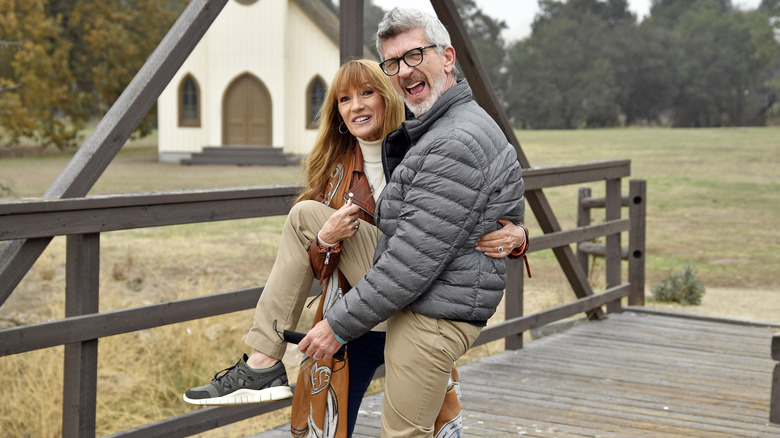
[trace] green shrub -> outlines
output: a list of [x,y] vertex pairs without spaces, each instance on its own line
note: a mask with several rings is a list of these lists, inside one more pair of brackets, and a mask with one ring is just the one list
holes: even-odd
[[654,300],[665,302],[676,302],[685,305],[700,305],[705,291],[704,284],[697,278],[697,269],[695,265],[686,264],[681,272],[672,272],[657,285],[651,288]]

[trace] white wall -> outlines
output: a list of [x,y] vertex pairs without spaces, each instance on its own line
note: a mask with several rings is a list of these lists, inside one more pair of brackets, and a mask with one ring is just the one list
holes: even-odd
[[284,129],[284,88],[285,78],[283,56],[284,43],[281,28],[285,20],[288,2],[277,0],[261,0],[246,6],[236,1],[230,1],[210,29],[209,52],[211,74],[209,92],[214,99],[209,108],[209,118],[215,126],[208,138],[211,145],[222,145],[222,108],[224,93],[233,80],[245,73],[249,73],[257,77],[267,88],[270,94],[273,111],[272,127],[273,137],[272,142],[275,147],[285,144]]
[[286,116],[287,122],[285,126],[286,134],[285,152],[299,154],[305,154],[310,151],[316,137],[317,129],[307,129],[306,122],[307,97],[306,92],[311,80],[318,75],[322,78],[329,87],[333,77],[339,66],[339,48],[309,17],[296,3],[291,1],[289,10],[287,30],[285,42],[286,46],[288,79],[286,89],[286,94],[288,101]]
[[[211,104],[212,100],[209,95],[207,70],[208,58],[203,46],[208,44],[208,32],[199,43],[162,93],[158,100],[158,153],[160,161],[177,161],[189,157],[189,153],[198,152],[208,143],[209,123],[206,110]],[[201,127],[178,127],[178,91],[181,81],[187,74],[191,74],[198,83],[200,95]]]
[[[328,84],[338,67],[339,47],[305,13],[295,2],[280,0],[263,0],[247,5],[231,0],[225,6],[210,28],[158,99],[159,153],[160,161],[177,161],[201,150],[206,146],[222,145],[222,109],[224,92],[233,80],[247,72],[257,77],[269,90],[273,111],[273,146],[284,147],[287,153],[305,154],[309,151],[316,136],[316,130],[306,129],[306,90],[310,80],[319,74]],[[178,127],[178,90],[181,80],[189,73],[197,80],[201,94],[201,128]]]

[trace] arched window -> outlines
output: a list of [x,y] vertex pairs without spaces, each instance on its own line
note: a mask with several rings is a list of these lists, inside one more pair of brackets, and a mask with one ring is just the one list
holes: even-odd
[[189,74],[183,78],[179,87],[179,126],[184,127],[201,127],[200,108],[200,96],[199,87],[193,76]]
[[306,129],[317,129],[319,126],[319,111],[324,101],[326,90],[326,84],[318,75],[312,79],[307,88],[306,97],[307,101],[306,110]]

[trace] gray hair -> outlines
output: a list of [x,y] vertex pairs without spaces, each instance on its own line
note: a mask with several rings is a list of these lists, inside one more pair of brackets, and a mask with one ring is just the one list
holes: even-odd
[[435,49],[439,54],[443,53],[445,47],[451,46],[451,39],[448,31],[438,18],[429,14],[413,8],[402,8],[396,7],[386,13],[378,25],[376,37],[376,49],[381,60],[385,60],[381,49],[383,42],[405,32],[418,28],[422,28],[428,43],[438,45]]

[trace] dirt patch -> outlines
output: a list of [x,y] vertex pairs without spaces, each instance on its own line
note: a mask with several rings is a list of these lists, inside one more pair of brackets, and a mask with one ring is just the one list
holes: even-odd
[[646,306],[661,309],[670,309],[700,314],[714,315],[780,323],[780,290],[758,289],[714,288],[707,287],[701,304],[696,306],[684,306],[673,303],[661,303],[652,301],[652,293],[646,297]]

